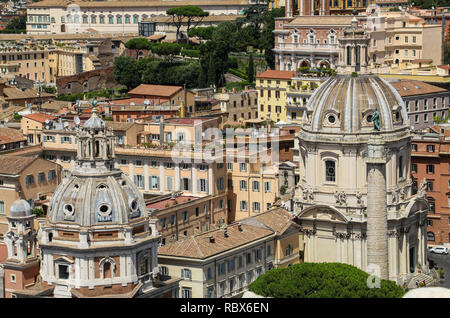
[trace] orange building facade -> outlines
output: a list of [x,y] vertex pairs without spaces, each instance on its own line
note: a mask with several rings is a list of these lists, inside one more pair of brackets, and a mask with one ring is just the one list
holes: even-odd
[[420,187],[421,182],[426,178],[426,187],[427,199],[430,205],[430,211],[428,215],[428,219],[427,236],[428,244],[437,245],[450,242],[450,129],[438,126],[428,128],[426,133],[415,136],[412,141],[411,161],[412,165],[411,169],[415,184],[415,188]]

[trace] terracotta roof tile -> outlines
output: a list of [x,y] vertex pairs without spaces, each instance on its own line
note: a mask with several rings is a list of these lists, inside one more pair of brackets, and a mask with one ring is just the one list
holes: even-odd
[[23,141],[27,140],[19,130],[10,128],[2,127],[0,127],[0,145],[5,144]]
[[282,208],[276,208],[278,209],[273,209],[255,216],[253,218],[258,221],[270,228],[279,234],[281,234],[287,230],[291,225],[296,224],[293,220],[292,216],[289,212]]
[[0,173],[3,174],[18,174],[30,164],[38,158],[30,157],[10,156],[0,155]]
[[46,120],[52,120],[56,119],[56,117],[45,113],[32,113],[30,114],[24,115],[23,117],[36,121],[41,123],[45,123]]
[[172,96],[180,90],[183,89],[181,86],[176,86],[156,85],[146,84],[142,84],[140,85],[129,92],[129,95],[139,95],[156,96],[160,96],[171,97]]
[[[192,236],[189,238],[175,242],[166,244],[158,249],[158,254],[162,255],[183,257],[203,259],[219,254],[257,240],[268,236],[274,234],[272,230],[258,226],[254,226],[245,224],[240,224],[236,223],[227,226],[227,236],[224,235],[224,229],[218,229]],[[210,242],[211,235],[214,239],[214,242]]]
[[279,79],[290,79],[295,76],[296,72],[294,71],[288,71],[270,70],[266,70],[266,71],[261,73],[257,75],[257,78]]
[[424,82],[413,80],[402,80],[395,82],[389,82],[398,92],[402,97],[406,96],[410,96],[428,94],[446,92],[447,90],[443,88],[429,84]]

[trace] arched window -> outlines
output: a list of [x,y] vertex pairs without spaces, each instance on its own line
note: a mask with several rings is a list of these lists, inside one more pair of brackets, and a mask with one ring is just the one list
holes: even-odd
[[328,182],[335,182],[336,180],[336,165],[335,161],[330,160],[326,160],[328,161],[325,161],[325,180]]
[[347,46],[347,65],[351,65],[351,47],[349,46]]
[[427,241],[431,241],[434,242],[435,240],[435,235],[434,233],[430,231],[431,232],[427,232]]
[[403,178],[404,176],[404,171],[403,156],[399,156],[398,167],[399,171],[398,176],[399,174],[399,178]]
[[107,258],[103,258],[99,263],[100,271],[100,278],[103,279],[109,279],[114,278],[115,275],[114,274],[116,269],[116,265],[114,260],[112,258],[108,257],[105,257]]

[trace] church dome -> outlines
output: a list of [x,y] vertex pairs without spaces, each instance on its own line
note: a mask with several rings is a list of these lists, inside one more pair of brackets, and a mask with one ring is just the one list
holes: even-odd
[[10,209],[10,216],[13,217],[23,217],[30,216],[32,213],[30,204],[25,200],[21,199],[13,202]]
[[356,78],[349,75],[337,75],[324,82],[313,94],[307,104],[308,112],[310,115],[307,122],[304,127],[304,131],[337,134],[372,134],[374,131],[374,124],[371,120],[375,110],[379,113],[380,133],[402,129],[409,126],[409,121],[407,112],[403,101],[401,97],[394,87],[384,80],[377,76],[373,75],[358,75]]
[[50,203],[49,222],[54,223],[67,222],[85,227],[89,227],[95,225],[108,225],[127,224],[134,218],[143,217],[147,216],[147,212],[144,200],[142,195],[131,180],[120,171],[113,171],[109,173],[104,173],[93,176],[84,176],[80,173],[74,174],[62,182],[58,187]]

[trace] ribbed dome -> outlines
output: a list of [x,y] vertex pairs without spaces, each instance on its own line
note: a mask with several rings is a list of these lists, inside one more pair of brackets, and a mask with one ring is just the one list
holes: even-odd
[[371,117],[375,110],[378,111],[380,119],[380,131],[391,131],[403,127],[409,127],[409,122],[404,103],[396,90],[389,83],[375,75],[359,75],[355,78],[348,75],[339,75],[329,79],[320,86],[311,97],[307,105],[308,110],[313,113],[305,127],[305,130],[349,134],[373,131],[373,124],[371,121]]
[[53,223],[66,222],[83,226],[118,224],[128,224],[132,218],[147,216],[147,212],[142,195],[131,180],[119,170],[94,176],[73,175],[63,181],[58,187],[50,203],[49,221]]
[[13,217],[21,217],[30,216],[32,213],[30,204],[25,200],[21,199],[13,202],[10,209],[10,216]]

